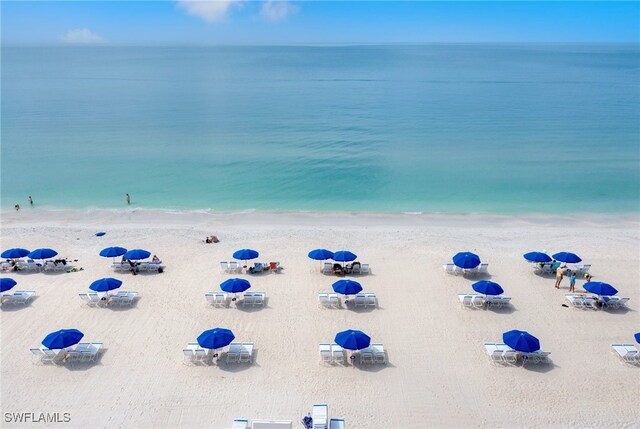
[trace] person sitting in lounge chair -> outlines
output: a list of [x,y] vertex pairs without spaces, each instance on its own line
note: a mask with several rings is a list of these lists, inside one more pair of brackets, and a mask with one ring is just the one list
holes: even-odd
[[216,235],[212,235],[205,238],[205,243],[209,244],[212,243],[218,243],[219,241],[219,240]]
[[129,259],[126,260],[126,261],[130,266],[130,270],[133,275],[137,275],[137,263],[132,261]]
[[341,265],[337,263],[336,262],[333,266],[332,270],[334,274],[339,275],[343,275],[344,273],[343,269]]
[[162,263],[161,262],[161,260],[156,256],[158,255],[153,255],[153,257],[151,263],[158,264]]

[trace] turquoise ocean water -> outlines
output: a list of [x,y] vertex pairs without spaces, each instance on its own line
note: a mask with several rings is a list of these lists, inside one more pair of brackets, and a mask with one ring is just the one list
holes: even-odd
[[636,45],[427,45],[419,46],[256,47],[2,47],[1,207],[27,204],[26,197],[32,194],[37,206],[55,208],[124,207],[124,194],[129,192],[136,207],[186,209],[308,211],[550,213],[611,212],[634,213],[640,210],[640,48]]

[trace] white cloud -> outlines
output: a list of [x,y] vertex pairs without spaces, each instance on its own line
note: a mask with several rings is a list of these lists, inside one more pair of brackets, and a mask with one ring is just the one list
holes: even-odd
[[224,20],[226,17],[229,10],[232,6],[241,6],[243,0],[178,0],[177,4],[179,8],[184,10],[188,14],[199,17],[210,23]]
[[86,28],[76,29],[68,31],[62,38],[65,43],[76,44],[97,44],[106,43],[105,39]]
[[260,15],[264,18],[271,21],[279,21],[287,18],[289,15],[297,13],[299,11],[299,7],[290,3],[289,1],[283,0],[268,0],[263,3],[261,8]]

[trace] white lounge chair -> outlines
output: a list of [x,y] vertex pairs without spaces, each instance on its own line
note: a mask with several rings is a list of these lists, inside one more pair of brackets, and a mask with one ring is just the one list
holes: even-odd
[[359,293],[355,295],[354,301],[354,305],[356,308],[359,307],[365,307],[367,306],[366,297],[364,293]]
[[266,296],[264,292],[244,292],[243,305],[244,307],[249,306],[263,306],[264,308]]
[[313,429],[328,429],[328,404],[314,404],[312,409]]
[[478,274],[484,274],[488,272],[488,263],[481,263],[476,269]]
[[332,263],[328,262],[324,262],[322,268],[321,267],[321,272],[327,274],[331,274],[332,272]]
[[624,362],[631,364],[636,364],[640,363],[640,351],[632,344],[612,344],[611,346],[613,349]]
[[375,294],[376,293],[368,292],[370,293],[365,293],[365,302],[367,307],[372,307],[376,308],[377,306],[377,298]]
[[120,305],[118,306],[132,305],[138,297],[137,292],[119,291],[116,295],[112,295],[108,301],[108,305]]
[[344,419],[332,418],[330,420],[330,425],[329,429],[345,429],[345,426]]
[[253,352],[253,343],[244,342],[242,343],[232,343],[229,345],[229,349],[226,355],[226,363],[248,363],[252,362]]
[[292,429],[292,422],[287,420],[253,420],[251,426],[252,429]]
[[215,307],[228,307],[228,295],[225,293],[211,292],[205,294],[205,296],[207,303]]
[[359,352],[359,360],[360,364],[371,364],[375,363],[373,350],[369,346],[368,348],[362,349]]
[[226,261],[222,261],[218,264],[220,264],[221,273],[229,273],[229,263]]
[[30,350],[32,354],[32,359],[34,359],[34,363],[37,362],[42,363],[43,360],[45,356],[44,352],[40,349],[30,349]]
[[195,363],[195,350],[187,348],[185,348],[184,350],[183,348],[184,363],[187,364],[191,364]]
[[241,273],[242,271],[242,267],[238,262],[234,261],[228,263],[228,272],[231,273]]
[[329,301],[331,306],[335,308],[339,308],[343,305],[341,305],[341,301],[337,293],[330,293],[328,294],[329,298]]
[[344,350],[340,345],[336,344],[331,344],[331,350],[332,362],[335,363],[340,364],[344,364],[345,362],[345,355]]
[[371,273],[371,269],[369,264],[361,264],[361,266],[360,270],[361,274],[369,274]]
[[377,343],[379,344],[371,344],[370,347],[373,353],[374,362],[377,363],[382,364],[387,364],[386,353],[384,349],[383,344]]
[[319,344],[319,348],[320,362],[323,363],[333,363],[333,358],[332,354],[331,345],[329,344]]
[[97,307],[99,303],[99,301],[95,301],[91,299],[87,293],[80,293],[79,296],[85,304],[86,304],[91,307]]
[[19,270],[32,271],[40,271],[44,268],[43,267],[42,265],[32,260],[25,261],[23,260],[19,260],[15,263],[17,264]]
[[16,304],[27,305],[31,299],[35,295],[35,291],[16,291],[12,294],[4,295],[2,297],[2,304]]
[[248,420],[246,419],[234,419],[232,429],[247,429],[249,424]]
[[474,308],[472,303],[474,296],[477,296],[474,294],[458,294],[458,298],[460,303],[462,307],[471,309]]
[[576,266],[576,271],[579,273],[584,275],[585,274],[590,270],[591,266],[591,264],[582,264],[584,265],[580,265]]
[[487,308],[493,308],[498,309],[507,307],[510,303],[511,298],[501,295],[498,295],[494,296],[488,296],[486,299]]
[[606,309],[618,309],[626,307],[626,304],[629,300],[629,298],[623,298],[615,296],[610,296],[608,297],[603,297],[603,308]]
[[444,264],[443,267],[444,272],[450,274],[456,274],[455,265],[453,264]]
[[485,297],[482,295],[477,294],[479,295],[473,295],[472,302],[471,300],[473,308],[478,309],[484,309],[486,308],[485,303]]
[[322,293],[318,293],[318,299],[319,305],[320,305],[324,307],[330,307],[331,305],[329,299],[329,294],[325,292],[320,292]]

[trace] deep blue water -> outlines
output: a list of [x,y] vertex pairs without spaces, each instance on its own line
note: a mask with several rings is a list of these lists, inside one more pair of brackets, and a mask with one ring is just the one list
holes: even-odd
[[560,213],[589,212],[637,212],[640,208],[640,48],[635,45],[428,45],[420,46],[264,47],[2,47],[1,205],[6,208],[32,195],[38,207],[122,207],[127,191],[137,207],[183,209],[429,212]]

